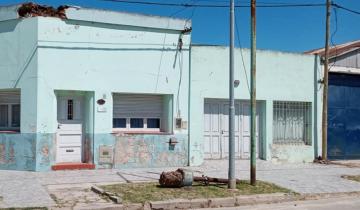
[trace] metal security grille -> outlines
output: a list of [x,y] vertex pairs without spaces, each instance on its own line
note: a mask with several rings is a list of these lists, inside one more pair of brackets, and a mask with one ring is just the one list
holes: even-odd
[[67,103],[67,119],[69,120],[73,120],[73,100],[71,99],[67,101],[68,105]]
[[302,144],[311,145],[311,103],[307,102],[295,102],[275,101],[273,104],[273,142],[276,144]]

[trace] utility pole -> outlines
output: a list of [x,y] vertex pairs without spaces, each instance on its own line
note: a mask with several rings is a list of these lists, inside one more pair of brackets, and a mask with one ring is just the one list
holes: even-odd
[[256,185],[256,0],[251,0],[251,80],[251,91],[250,89],[251,95],[251,147],[250,162],[251,160],[250,169],[250,182],[252,186]]
[[235,117],[234,94],[234,7],[234,0],[230,0],[230,51],[229,68],[230,66],[229,73],[229,157],[228,188],[231,189],[235,189],[236,187],[235,170],[235,137],[234,133],[235,127]]
[[327,160],[327,141],[328,113],[328,75],[329,45],[330,22],[330,10],[331,4],[330,0],[327,0],[326,5],[326,24],[325,45],[325,50],[324,71],[324,76],[323,83],[324,81],[323,96],[323,103],[322,122],[322,158],[323,160]]

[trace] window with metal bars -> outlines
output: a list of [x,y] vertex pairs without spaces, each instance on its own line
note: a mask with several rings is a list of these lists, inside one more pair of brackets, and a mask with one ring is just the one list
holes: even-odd
[[67,101],[67,119],[69,120],[73,120],[74,110],[74,101],[71,99]]
[[296,102],[278,101],[273,102],[273,144],[302,144],[311,145],[311,129],[312,125],[311,120],[311,102]]

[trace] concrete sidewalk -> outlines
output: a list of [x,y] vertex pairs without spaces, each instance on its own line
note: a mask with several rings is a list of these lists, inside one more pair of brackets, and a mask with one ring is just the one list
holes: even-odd
[[[0,171],[0,197],[4,197],[0,204],[0,208],[13,207],[27,207],[54,206],[55,202],[51,197],[55,199],[57,204],[61,203],[63,207],[73,207],[82,202],[87,203],[96,203],[100,205],[107,205],[111,203],[99,197],[88,190],[91,185],[96,184],[124,183],[128,182],[157,181],[159,174],[163,171],[176,170],[176,168],[141,168],[143,169],[101,170],[63,171],[39,172]],[[309,163],[303,164],[275,164],[267,161],[257,160],[257,178],[260,180],[271,182],[299,193],[326,193],[349,192],[360,191],[360,183],[341,178],[341,175],[360,175],[360,168],[356,167],[349,167],[338,165],[322,165]],[[204,174],[208,176],[227,178],[227,160],[215,160],[211,161],[206,161],[201,167],[187,167],[194,170],[195,174]],[[236,174],[239,179],[249,179],[249,160],[238,160],[236,163]]]

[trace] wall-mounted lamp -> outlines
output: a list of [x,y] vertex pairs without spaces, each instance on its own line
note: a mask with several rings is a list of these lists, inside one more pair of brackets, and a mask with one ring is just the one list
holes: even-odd
[[99,105],[103,105],[107,102],[103,99],[99,99],[98,101],[97,99],[97,104]]
[[240,83],[240,81],[238,80],[234,80],[234,87],[238,87]]

